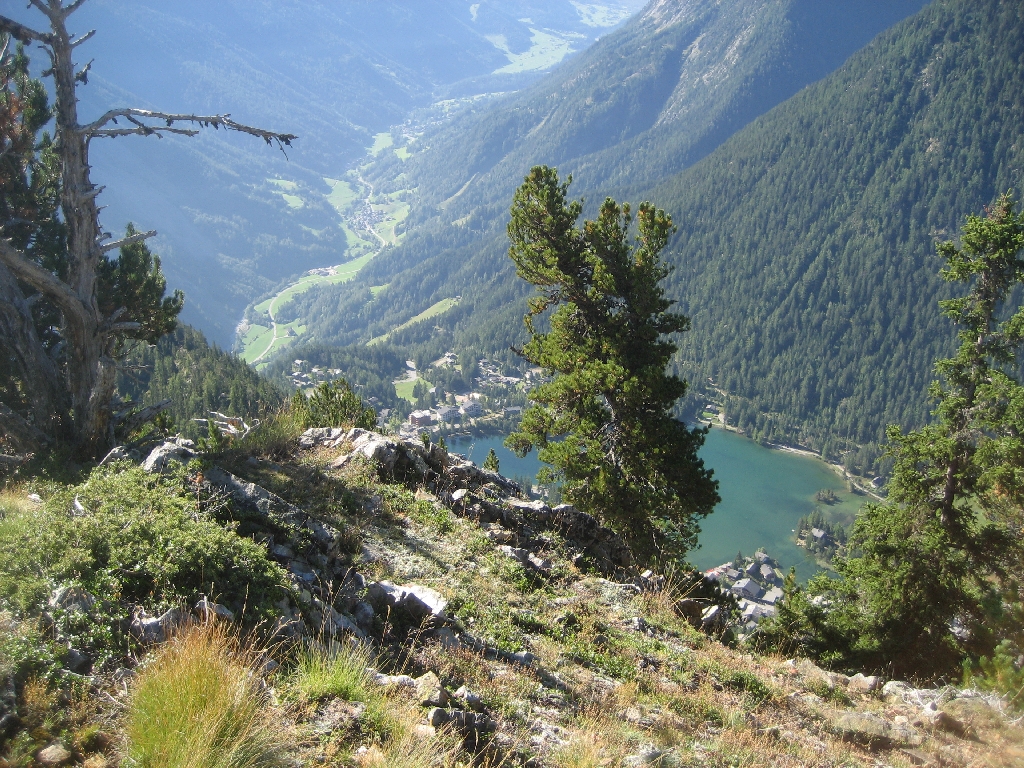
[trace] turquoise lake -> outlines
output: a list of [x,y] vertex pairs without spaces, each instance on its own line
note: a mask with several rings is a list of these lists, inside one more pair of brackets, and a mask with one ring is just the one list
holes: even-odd
[[[821,461],[810,457],[766,448],[742,436],[720,429],[712,429],[701,452],[706,465],[714,470],[722,500],[713,513],[703,521],[699,548],[691,552],[688,559],[697,568],[706,569],[730,560],[741,550],[747,556],[762,546],[787,570],[794,565],[802,581],[816,572],[817,567],[795,543],[794,530],[800,517],[811,513],[816,507],[815,496],[820,489],[832,489],[840,501],[836,505],[819,507],[826,516],[843,523],[849,523],[866,498],[848,492],[846,482]],[[501,436],[470,439],[452,439],[450,448],[480,465],[492,447],[498,456],[502,475],[535,477],[540,465],[534,453],[521,459],[504,447]]]

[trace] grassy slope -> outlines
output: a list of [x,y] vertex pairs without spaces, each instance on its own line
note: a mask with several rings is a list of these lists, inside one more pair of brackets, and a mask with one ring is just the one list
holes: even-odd
[[262,302],[254,307],[254,312],[266,317],[267,324],[253,324],[242,338],[242,350],[239,356],[247,362],[270,355],[272,342],[275,347],[293,342],[295,337],[283,335],[283,329],[292,329],[299,337],[306,332],[306,325],[298,320],[278,325],[279,331],[275,341],[273,331],[269,326],[271,314],[278,311],[291,300],[314,287],[328,285],[336,285],[352,280],[358,273],[375,255],[371,253],[336,267],[336,274],[327,276],[319,275],[307,275],[287,287],[273,297]]
[[388,333],[374,338],[367,342],[367,346],[380,343],[385,343],[393,333],[406,329],[423,321],[437,317],[448,311],[459,304],[458,300],[450,298],[437,302],[426,310],[413,317],[404,323],[398,326]]
[[[338,471],[325,469],[339,451],[302,453],[286,442],[277,447],[276,461],[263,461],[265,446],[221,456],[218,463],[306,508],[316,518],[358,534],[362,553],[351,562],[368,581],[383,579],[432,587],[445,597],[462,647],[444,647],[435,636],[375,631],[375,668],[414,675],[435,672],[449,692],[466,685],[495,724],[500,737],[482,752],[482,764],[547,768],[626,765],[629,757],[660,750],[666,765],[803,767],[808,766],[908,766],[922,760],[948,765],[1018,765],[1024,746],[1024,733],[978,699],[943,699],[942,708],[973,730],[970,739],[923,727],[915,729],[921,740],[913,757],[896,750],[872,750],[840,739],[837,722],[845,715],[916,719],[919,706],[857,693],[812,666],[731,650],[691,629],[674,608],[681,596],[671,578],[662,589],[644,592],[582,572],[572,563],[570,546],[552,534],[531,547],[553,564],[548,576],[529,571],[504,554],[486,534],[502,529],[451,514],[428,490],[384,483],[356,463]],[[299,657],[271,649],[283,664],[268,681],[283,704],[270,711],[284,745],[301,766],[333,760],[348,766],[359,749],[387,753],[412,739],[428,746],[440,766],[454,766],[455,757],[422,726],[427,712],[410,692],[381,688],[360,670],[366,662],[345,654],[346,644],[332,657]],[[124,702],[124,687],[100,676],[96,682],[104,697],[73,711],[54,697],[40,705],[54,710],[16,746],[22,756],[57,736],[72,740],[68,727],[106,730],[104,739],[78,740],[83,758],[119,742],[118,719],[105,716]],[[388,765],[429,766],[429,754],[418,759],[392,757]],[[518,665],[507,654],[527,651],[533,659]],[[468,647],[470,635],[492,651],[483,654]],[[148,698],[146,706],[161,707],[169,697]],[[133,686],[154,683],[149,670]],[[32,726],[31,712],[20,710]]]

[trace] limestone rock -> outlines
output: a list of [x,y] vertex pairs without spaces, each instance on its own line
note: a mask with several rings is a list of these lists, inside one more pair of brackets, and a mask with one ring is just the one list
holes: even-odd
[[396,442],[377,433],[356,428],[349,431],[341,440],[352,444],[352,451],[331,464],[335,468],[343,466],[349,459],[360,456],[377,463],[382,471],[388,473],[393,473],[400,456],[400,448]]
[[97,598],[80,586],[63,586],[54,590],[49,599],[49,606],[71,612],[78,612],[89,615],[97,602]]
[[915,689],[907,683],[902,681],[891,680],[885,683],[882,689],[882,699],[888,703],[900,703],[906,701],[908,696],[912,695]]
[[685,598],[677,601],[674,607],[675,613],[693,626],[698,627],[702,624],[706,607],[706,602],[691,598]]
[[65,745],[56,742],[39,751],[36,755],[36,759],[40,765],[48,767],[66,765],[72,758],[72,753],[63,746]]
[[234,621],[234,613],[225,606],[209,601],[204,595],[197,603],[195,607],[196,610],[204,621],[210,621],[216,619],[221,619],[229,621]]
[[372,583],[367,589],[367,600],[379,614],[400,614],[415,623],[422,623],[426,621],[442,621],[447,618],[445,611],[447,600],[434,590],[423,586],[414,584],[399,586],[386,581]]
[[433,708],[428,712],[427,721],[432,728],[438,728],[448,724],[451,720],[450,714],[447,710],[440,708]]
[[128,460],[138,462],[141,460],[141,456],[137,450],[130,450],[123,446],[117,446],[110,451],[100,462],[100,466],[104,466],[110,464],[116,461]]
[[236,503],[276,524],[307,531],[319,551],[329,558],[336,558],[340,549],[341,533],[334,528],[312,517],[307,513],[273,493],[254,483],[248,482],[218,467],[214,467],[204,471],[204,482],[211,486],[229,494]]
[[185,464],[197,455],[188,446],[181,444],[188,441],[167,441],[152,450],[143,463],[143,470],[163,474],[168,472],[172,463]]
[[185,621],[185,614],[178,609],[171,609],[158,617],[151,616],[143,610],[138,611],[131,621],[129,630],[132,635],[142,642],[150,644],[164,642],[169,639],[175,628]]
[[568,505],[560,505],[551,510],[550,525],[569,542],[581,548],[585,556],[592,561],[603,574],[612,575],[624,570],[629,571],[633,569],[632,555],[627,545],[614,531],[601,525],[597,519]]
[[446,707],[450,700],[450,695],[434,672],[428,672],[415,680],[417,695],[420,706],[429,707]]
[[949,713],[939,709],[934,702],[930,702],[923,708],[919,722],[937,730],[953,734],[961,738],[969,736],[970,729],[958,719]]
[[453,697],[463,703],[465,707],[476,712],[483,712],[485,708],[482,701],[479,696],[471,692],[467,687],[463,685],[453,693]]
[[368,603],[364,601],[360,601],[355,606],[352,611],[356,624],[365,631],[369,631],[372,627],[375,614],[373,607]]
[[873,748],[911,747],[920,745],[923,740],[919,732],[909,725],[898,723],[893,724],[874,714],[854,711],[840,714],[833,722],[833,728],[841,738]]
[[313,428],[305,431],[299,438],[299,447],[306,450],[312,449],[316,447],[332,445],[345,435],[345,430],[341,428]]
[[373,672],[371,677],[375,683],[385,688],[396,689],[404,688],[413,689],[417,687],[416,682],[413,678],[407,675],[385,675],[381,673]]
[[877,676],[871,675],[866,677],[863,673],[858,673],[849,678],[848,688],[851,692],[868,694],[878,690],[881,684],[881,679]]
[[521,548],[516,548],[506,545],[498,546],[498,550],[511,559],[515,560],[528,569],[535,570],[545,574],[550,572],[552,567],[552,562],[526,550]]

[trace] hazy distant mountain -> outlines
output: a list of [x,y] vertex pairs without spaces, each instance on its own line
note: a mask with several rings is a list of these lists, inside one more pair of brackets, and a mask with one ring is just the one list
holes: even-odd
[[[562,0],[486,0],[476,3],[448,0],[348,0],[332,3],[315,0],[90,0],[73,18],[73,30],[97,29],[97,36],[78,51],[83,63],[95,58],[88,86],[80,91],[85,116],[113,106],[132,105],[176,111],[231,113],[236,119],[300,135],[287,160],[261,143],[219,134],[195,140],[122,140],[94,146],[94,179],[106,185],[104,222],[111,231],[131,220],[162,233],[156,244],[172,286],[184,288],[187,296],[186,318],[226,345],[246,303],[285,276],[342,260],[347,242],[335,212],[322,197],[329,191],[322,177],[338,177],[366,151],[376,134],[406,120],[412,110],[440,99],[517,89],[574,51],[581,50],[642,6],[641,0],[604,0],[589,5]],[[308,190],[301,208],[288,205],[281,188],[267,179],[297,183]],[[14,8],[5,11],[29,23],[40,24],[38,12]]]
[[533,164],[545,163],[573,173],[579,189],[602,194],[610,188],[639,187],[678,172],[705,156],[742,126],[834,70],[881,31],[922,8],[926,0],[728,0],[712,3],[695,0],[657,0],[620,30],[530,88],[496,106],[463,117],[424,142],[425,148],[402,169],[428,205],[439,203],[462,191],[451,207],[457,218],[497,197],[501,200]]

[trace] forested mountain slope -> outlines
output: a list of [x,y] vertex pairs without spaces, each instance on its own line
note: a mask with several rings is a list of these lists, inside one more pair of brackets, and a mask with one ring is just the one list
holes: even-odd
[[[473,314],[472,344],[502,349],[519,333],[518,310],[510,311],[510,301],[521,295],[521,286],[509,284],[504,228],[512,192],[532,164],[549,163],[576,174],[576,192],[596,199],[666,177],[713,149],[739,127],[833,69],[878,32],[921,7],[922,0],[881,3],[870,0],[848,0],[826,4],[789,0],[733,0],[712,4],[676,0],[651,3],[643,13],[523,93],[477,113],[467,113],[438,132],[425,136],[406,163],[384,156],[365,173],[381,184],[415,189],[420,201],[409,218],[406,242],[375,260],[350,286],[310,292],[285,310],[287,320],[300,317],[319,341],[345,344],[380,336],[439,301],[462,295],[464,301],[445,316],[450,324]],[[372,299],[368,287],[387,284],[389,289]]]
[[251,421],[274,412],[286,401],[287,389],[273,384],[236,357],[209,344],[202,332],[184,324],[152,346],[139,345],[130,354],[119,379],[119,392],[123,399],[152,405],[166,399],[172,402],[166,414],[173,420],[174,428],[190,438],[205,435],[206,431],[196,426],[192,419],[208,417],[212,410]]
[[[935,240],[951,237],[967,213],[977,212],[1008,187],[1022,188],[1024,27],[1020,5],[996,1],[940,0],[885,33],[836,72],[750,124],[699,164],[658,185],[630,193],[631,200],[650,199],[671,211],[681,229],[667,255],[675,267],[669,292],[694,319],[677,364],[697,387],[729,393],[731,418],[760,438],[807,443],[837,457],[841,440],[873,444],[888,423],[919,424],[928,418],[927,390],[933,360],[951,350],[955,331],[939,315],[936,303],[951,291],[938,276]],[[512,277],[501,225],[478,211],[454,225],[425,225],[401,247],[378,259],[347,291],[309,294],[292,309],[314,319],[318,339],[352,342],[374,336],[444,297],[462,296],[460,304],[440,318],[404,332],[391,341],[503,348],[519,333],[524,289]],[[372,299],[367,286],[387,284],[388,288]]]
[[950,296],[952,288],[941,281],[934,242],[952,237],[967,213],[977,213],[1008,188],[1024,189],[1024,93],[1024,6],[999,0],[938,0],[920,14],[881,37],[830,78],[789,101],[741,133],[701,164],[645,195],[670,208],[681,228],[667,258],[676,266],[669,289],[694,320],[694,331],[683,338],[681,368],[699,383],[709,377],[734,397],[727,411],[741,426],[769,439],[798,438],[827,449],[830,434],[862,443],[878,440],[886,424],[917,425],[927,418],[926,388],[932,378],[931,361],[952,351],[956,331],[939,315],[937,300]]
[[[96,181],[104,186],[105,226],[116,234],[130,220],[161,233],[156,244],[171,286],[184,289],[188,297],[184,318],[227,347],[246,304],[287,276],[344,261],[347,244],[338,214],[326,199],[332,190],[324,178],[340,179],[374,142],[374,136],[408,120],[411,111],[439,100],[519,89],[570,52],[582,50],[642,5],[644,0],[600,0],[581,9],[567,0],[487,0],[473,4],[459,0],[347,0],[343,3],[251,0],[89,0],[73,18],[75,32],[97,31],[77,52],[80,65],[94,60],[82,93],[82,117],[90,120],[108,108],[126,106],[205,114],[230,112],[236,120],[300,135],[286,157],[256,142],[211,132],[195,139],[96,141],[93,151]],[[41,26],[41,14],[23,2],[3,11],[27,24]],[[47,63],[36,57],[37,73]]]

